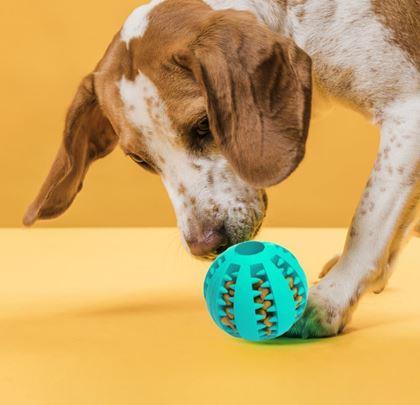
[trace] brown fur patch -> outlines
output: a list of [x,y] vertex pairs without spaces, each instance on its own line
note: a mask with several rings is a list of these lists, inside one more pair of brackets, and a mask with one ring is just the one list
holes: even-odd
[[374,12],[386,27],[391,31],[393,43],[403,50],[416,67],[420,70],[420,0],[372,0],[372,4]]
[[96,78],[94,74],[90,74],[82,80],[71,105],[67,113],[64,133],[61,145],[49,173],[42,186],[36,198],[28,208],[23,220],[24,225],[31,225],[38,219],[53,218],[63,213],[71,205],[82,186],[87,171],[92,162],[109,154],[116,146],[118,139],[110,122],[102,111],[96,88]]
[[213,185],[214,183],[214,177],[212,172],[210,170],[207,174],[207,181],[209,185]]
[[300,22],[302,22],[305,16],[305,10],[304,8],[300,8],[296,13],[296,16]]
[[178,193],[181,195],[185,195],[186,193],[186,188],[184,184],[182,183],[180,183],[178,189]]
[[333,18],[336,12],[337,8],[337,2],[335,1],[330,1],[329,6],[325,12],[325,18],[329,20],[329,19]]
[[[304,4],[308,1],[306,0],[287,0],[289,1],[283,0],[283,3],[285,3],[289,6],[303,5]],[[280,0],[280,3],[282,3],[282,0]]]
[[373,108],[374,103],[372,94],[361,92],[360,89],[356,89],[356,84],[354,72],[351,68],[344,68],[340,66],[333,66],[323,63],[322,58],[314,54],[313,58],[316,77],[316,81],[319,87],[328,89],[329,94],[330,93],[345,103],[368,111]]

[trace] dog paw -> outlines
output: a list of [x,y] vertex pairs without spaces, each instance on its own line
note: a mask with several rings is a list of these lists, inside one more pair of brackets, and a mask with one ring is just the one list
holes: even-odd
[[311,338],[328,337],[338,335],[343,329],[345,325],[345,320],[347,312],[347,308],[334,301],[331,297],[326,296],[322,294],[322,289],[320,289],[318,284],[317,286],[313,287],[310,293],[307,306],[303,315],[298,321],[285,335],[289,337]]
[[382,293],[384,289],[385,289],[387,285],[392,272],[392,265],[389,263],[382,267],[381,271],[379,271],[379,275],[378,278],[371,283],[370,290],[374,292],[372,293],[378,294]]

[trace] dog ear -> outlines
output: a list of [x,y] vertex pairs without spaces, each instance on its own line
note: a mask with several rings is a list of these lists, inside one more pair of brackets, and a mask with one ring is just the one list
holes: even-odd
[[205,96],[211,129],[217,143],[232,166],[245,181],[258,187],[267,187],[278,183],[289,175],[303,159],[310,118],[311,100],[311,59],[289,39],[273,33],[258,23],[249,13],[234,11],[213,12],[206,26],[188,50],[177,55],[178,59],[192,71]]
[[81,190],[84,178],[90,164],[95,160],[105,156],[113,150],[117,143],[118,139],[110,123],[102,112],[97,99],[94,87],[94,74],[89,74],[81,83],[67,114],[63,140],[57,155],[37,197],[28,208],[23,220],[24,225],[28,226],[33,224],[38,219],[52,218],[60,215],[70,206],[78,192]]

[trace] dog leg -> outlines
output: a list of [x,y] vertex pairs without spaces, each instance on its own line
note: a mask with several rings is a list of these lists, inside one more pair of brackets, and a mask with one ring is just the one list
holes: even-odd
[[372,289],[381,290],[389,277],[399,249],[412,230],[409,224],[414,224],[419,200],[420,186],[420,97],[415,97],[395,103],[385,110],[382,116],[380,151],[349,231],[344,251],[341,257],[324,278],[311,288],[307,309],[303,316],[289,332],[289,336],[314,337],[337,335],[348,322],[362,294]]
[[[403,246],[410,240],[411,236],[416,235],[415,222],[410,222],[408,218],[405,222],[403,218],[394,238],[390,246],[389,251],[388,263],[386,263],[385,268],[383,272],[379,278],[375,281],[371,287],[374,293],[378,294],[382,292],[385,288],[391,275],[396,263],[398,257],[398,253],[402,250]],[[420,206],[418,203],[420,192],[417,184],[417,200],[414,197],[413,205],[417,201],[417,208],[413,206],[413,213]]]

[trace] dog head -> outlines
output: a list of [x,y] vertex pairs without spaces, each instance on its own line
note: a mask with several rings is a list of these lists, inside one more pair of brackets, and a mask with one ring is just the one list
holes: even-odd
[[38,219],[58,216],[68,208],[79,191],[88,168],[93,161],[110,153],[117,144],[140,166],[160,175],[174,206],[181,232],[188,248],[195,255],[209,257],[231,245],[253,237],[259,229],[266,210],[267,202],[264,188],[279,183],[297,167],[304,155],[310,115],[311,83],[311,65],[309,57],[290,40],[270,31],[248,12],[231,10],[216,11],[200,0],[155,1],[134,11],[109,47],[104,57],[93,72],[84,79],[68,112],[62,145],[39,194],[26,213],[24,223],[29,225]]

